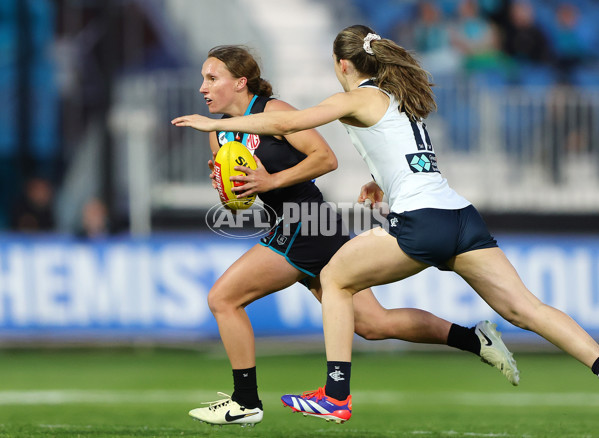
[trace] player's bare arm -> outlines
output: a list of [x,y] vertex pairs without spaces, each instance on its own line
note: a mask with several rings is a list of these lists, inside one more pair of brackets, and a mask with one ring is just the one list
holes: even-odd
[[[294,148],[306,155],[306,158],[294,166],[272,175],[276,176],[276,187],[286,187],[301,182],[307,181],[316,178],[336,169],[338,163],[335,155],[325,140],[316,129],[309,129],[286,135],[285,138]],[[294,107],[285,102],[277,100],[270,100],[266,106],[265,112],[278,111],[297,111]]]
[[352,93],[337,93],[313,107],[296,111],[270,111],[262,113],[224,119],[213,119],[195,114],[178,117],[172,120],[172,124],[178,127],[190,127],[202,131],[237,131],[262,135],[287,135],[304,130],[317,127],[345,117],[353,117],[361,104]]

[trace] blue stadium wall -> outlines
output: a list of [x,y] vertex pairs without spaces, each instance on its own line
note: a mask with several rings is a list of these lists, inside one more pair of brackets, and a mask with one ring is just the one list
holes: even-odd
[[[182,341],[218,338],[217,326],[206,304],[206,297],[211,286],[233,261],[256,242],[223,238],[209,233],[196,234],[152,236],[146,239],[119,237],[92,243],[56,236],[30,237],[0,236],[0,340],[114,340],[145,339],[155,341]],[[498,235],[499,242],[529,288],[542,300],[568,313],[596,337],[599,333],[599,236]],[[508,337],[533,342],[541,339],[507,323],[491,310],[458,275],[432,268],[401,282],[375,288],[375,292],[385,307],[416,307],[425,309],[454,322],[470,325],[482,319],[492,319]],[[316,335],[321,333],[320,305],[302,285],[296,285],[250,305],[248,309],[257,336]]]

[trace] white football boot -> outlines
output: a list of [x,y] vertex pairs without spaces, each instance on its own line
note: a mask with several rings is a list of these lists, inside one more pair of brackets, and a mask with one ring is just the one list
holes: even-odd
[[497,325],[488,321],[480,321],[475,328],[475,332],[480,340],[481,346],[480,356],[482,361],[499,369],[512,385],[517,386],[519,383],[519,370],[511,352],[506,347],[501,338],[501,333],[496,330]]
[[262,421],[263,415],[263,411],[261,407],[253,408],[246,408],[233,401],[229,395],[219,392],[219,395],[225,397],[224,399],[203,403],[209,405],[208,407],[192,409],[189,414],[193,419],[213,425],[224,425],[233,424],[252,427],[256,424]]

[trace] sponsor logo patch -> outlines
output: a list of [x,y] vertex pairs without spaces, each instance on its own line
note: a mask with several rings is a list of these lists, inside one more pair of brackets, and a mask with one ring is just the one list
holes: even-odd
[[247,149],[251,151],[253,153],[258,147],[260,143],[260,139],[259,135],[254,134],[250,134],[247,139],[246,144]]
[[407,154],[406,158],[410,167],[414,173],[422,173],[420,172],[428,173],[439,172],[437,165],[437,160],[435,154],[430,152],[424,152],[420,153],[412,154]]

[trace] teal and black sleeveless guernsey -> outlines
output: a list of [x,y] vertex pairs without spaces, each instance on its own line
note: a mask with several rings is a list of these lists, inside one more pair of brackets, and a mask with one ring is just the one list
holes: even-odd
[[[221,146],[229,141],[238,141],[242,143],[256,156],[260,159],[266,170],[270,173],[276,173],[294,166],[306,158],[305,154],[294,148],[285,138],[279,139],[273,136],[226,132],[221,131],[216,134]],[[283,212],[283,202],[323,202],[322,194],[316,185],[311,180],[290,186],[259,194],[260,199],[271,208],[280,216]],[[256,96],[245,114],[254,114],[263,112],[266,105],[270,98]],[[231,117],[224,114],[223,118]]]
[[[273,228],[268,235],[263,237],[260,243],[285,257],[290,264],[311,277],[316,276],[334,254],[349,238],[343,226],[340,215],[334,212],[330,214],[330,208],[325,203],[321,192],[312,180],[258,194],[259,198],[276,213],[277,218],[271,218]],[[230,141],[238,141],[245,145],[254,155],[258,157],[267,171],[272,174],[293,167],[306,158],[305,154],[294,148],[284,137],[278,140],[275,136],[217,131],[217,138],[220,146]],[[306,211],[312,221],[309,225],[301,220],[290,223],[283,218],[284,203],[299,204],[299,211]],[[254,114],[264,112],[265,106],[272,98],[255,96],[244,115]],[[324,236],[321,231],[332,229],[336,229],[335,234]],[[322,216],[323,224],[317,210],[322,211],[328,208],[329,213]],[[227,119],[229,114],[222,117]]]

